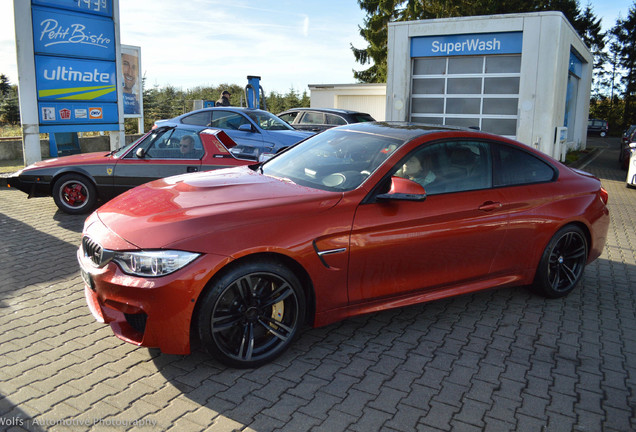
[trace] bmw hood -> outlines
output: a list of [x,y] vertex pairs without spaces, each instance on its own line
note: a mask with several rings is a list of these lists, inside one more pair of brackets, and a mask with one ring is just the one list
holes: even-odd
[[287,223],[308,214],[314,215],[335,206],[342,198],[342,193],[329,192],[300,186],[289,181],[260,174],[246,166],[175,176],[157,180],[130,190],[110,201],[98,209],[96,214],[106,227],[123,239],[140,248],[147,249],[157,249],[171,247],[178,243],[183,245],[187,238],[200,237],[212,233],[232,232],[243,227],[258,225],[263,227]]
[[270,137],[270,139],[276,143],[276,148],[288,147],[311,136],[315,134],[314,132],[303,131],[289,130],[271,130],[267,132]]

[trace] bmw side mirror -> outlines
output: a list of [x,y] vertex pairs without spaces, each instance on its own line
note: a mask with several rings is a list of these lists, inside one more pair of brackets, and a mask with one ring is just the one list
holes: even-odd
[[395,200],[418,201],[425,200],[427,196],[424,187],[417,182],[403,178],[394,176],[391,180],[391,186],[389,192],[381,194],[376,197],[379,200]]

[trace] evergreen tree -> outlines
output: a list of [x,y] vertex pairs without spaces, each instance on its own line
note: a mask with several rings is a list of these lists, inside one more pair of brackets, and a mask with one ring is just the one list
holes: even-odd
[[617,25],[612,29],[612,33],[616,36],[617,44],[618,62],[625,72],[622,78],[622,83],[624,87],[624,93],[623,93],[625,105],[624,112],[624,120],[626,124],[630,124],[636,121],[636,1],[630,8],[627,18],[618,20]]
[[0,123],[17,124],[20,122],[19,105],[17,85],[12,85],[6,75],[0,73]]
[[4,74],[0,74],[0,95],[3,99],[8,94],[11,88],[11,86],[8,77]]
[[593,11],[592,3],[588,3],[586,7],[582,12],[575,20],[574,26],[584,42],[589,48],[594,57],[594,68],[597,69],[602,67],[607,59],[607,55],[604,51],[606,43],[606,34],[602,31],[601,18],[597,18]]

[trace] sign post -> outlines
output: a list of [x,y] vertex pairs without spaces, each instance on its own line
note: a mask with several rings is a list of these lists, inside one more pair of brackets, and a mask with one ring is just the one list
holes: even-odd
[[111,131],[111,149],[124,144],[121,80],[118,64],[120,54],[118,12],[118,0],[14,0],[19,76],[20,100],[25,152],[25,163],[29,164],[41,159],[38,133],[48,134],[88,131]]
[[138,118],[138,133],[144,133],[142,85],[141,68],[141,47],[135,46],[121,45],[121,52],[122,77],[123,81],[123,108],[124,118]]

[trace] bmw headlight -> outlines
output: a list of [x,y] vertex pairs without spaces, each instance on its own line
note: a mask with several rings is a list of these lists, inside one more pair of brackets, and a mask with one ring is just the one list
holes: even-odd
[[112,259],[120,266],[125,273],[137,276],[146,277],[158,277],[167,275],[176,271],[182,268],[200,256],[200,254],[182,251],[170,250],[164,250],[160,251],[122,252],[115,252]]

